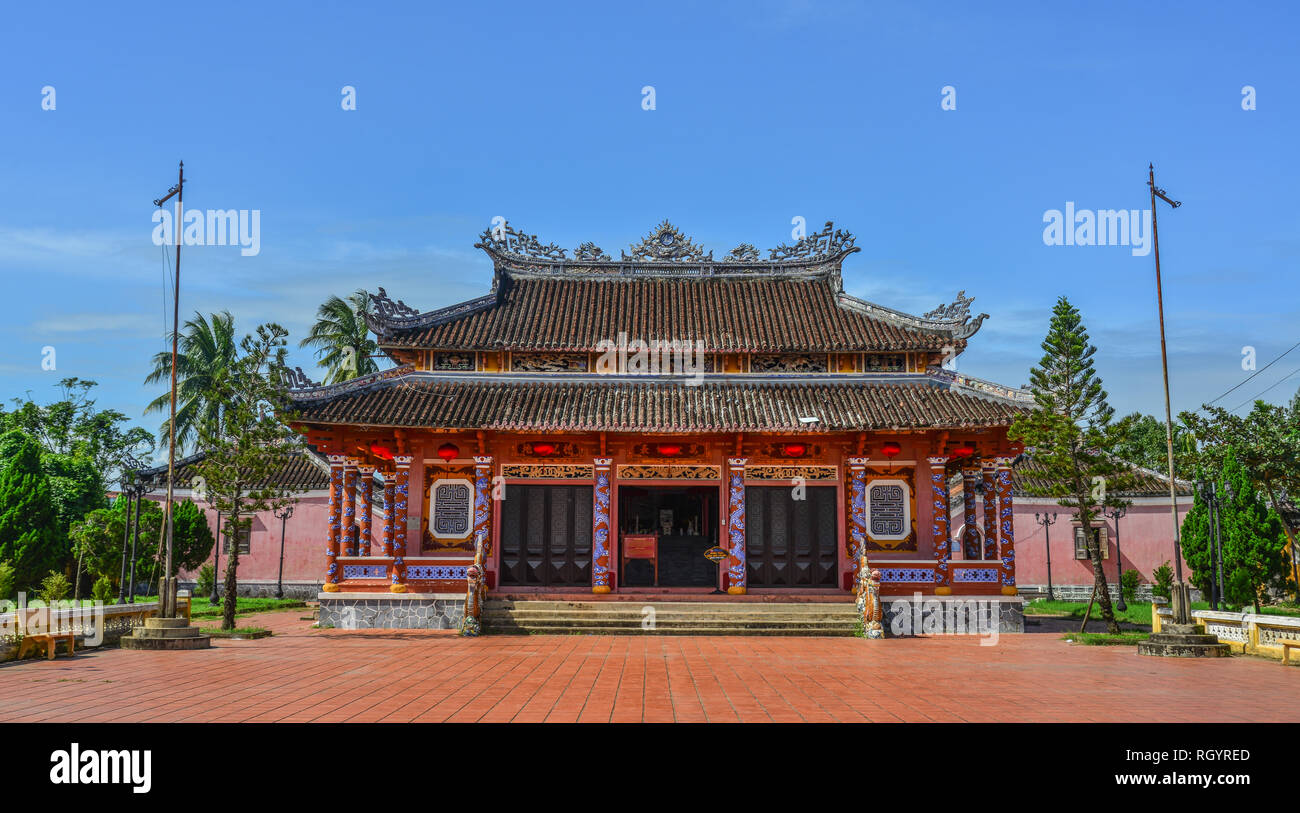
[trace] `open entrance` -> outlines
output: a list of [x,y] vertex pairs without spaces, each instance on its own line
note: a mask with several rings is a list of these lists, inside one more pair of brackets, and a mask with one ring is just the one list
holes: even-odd
[[655,586],[657,565],[657,585],[663,587],[717,587],[719,564],[704,557],[705,551],[717,545],[719,490],[717,486],[638,486],[618,485],[619,554],[621,563],[621,587]]

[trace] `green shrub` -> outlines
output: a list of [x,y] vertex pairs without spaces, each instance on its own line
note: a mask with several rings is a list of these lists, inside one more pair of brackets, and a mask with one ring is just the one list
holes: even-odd
[[0,601],[8,599],[13,595],[15,580],[15,568],[7,561],[0,561]]
[[1142,576],[1140,572],[1135,569],[1130,569],[1123,572],[1121,576],[1121,583],[1123,596],[1127,602],[1132,603],[1136,600],[1137,590],[1142,582]]
[[195,595],[205,597],[210,596],[215,586],[215,570],[211,562],[201,566],[197,574],[196,583]]
[[38,598],[50,606],[55,602],[66,598],[71,591],[71,584],[63,573],[53,571],[42,581],[38,594]]
[[1152,590],[1154,595],[1163,598],[1170,599],[1172,594],[1173,572],[1167,560],[1164,563],[1154,570],[1152,575],[1153,583]]
[[92,598],[97,601],[109,603],[112,597],[113,587],[111,580],[107,575],[102,575],[92,586]]

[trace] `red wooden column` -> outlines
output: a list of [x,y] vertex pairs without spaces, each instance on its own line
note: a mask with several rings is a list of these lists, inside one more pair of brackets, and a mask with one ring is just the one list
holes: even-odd
[[404,558],[406,554],[408,538],[408,505],[410,472],[413,456],[401,455],[393,458],[396,469],[394,489],[393,519],[394,531],[393,554],[394,558],[390,565],[390,593],[406,593]]
[[935,564],[935,575],[934,582],[936,595],[948,595],[952,593],[950,565],[951,552],[949,518],[949,497],[946,473],[946,468],[949,458],[945,456],[928,457],[933,505],[932,530]]
[[383,485],[383,499],[384,521],[382,528],[381,552],[384,557],[393,557],[394,535],[395,473],[391,472],[384,472]]
[[963,545],[963,559],[970,560],[978,560],[982,558],[980,534],[978,524],[976,488],[980,480],[980,470],[969,466],[962,469],[964,514],[963,519],[964,532]]
[[981,471],[984,485],[984,533],[985,537],[983,559],[993,561],[998,559],[997,508],[996,488],[994,463],[986,460],[982,465]]
[[371,491],[376,467],[368,465],[360,465],[358,469],[357,496],[358,498],[359,556],[370,556],[372,548],[372,532]]
[[1011,480],[1011,457],[998,457],[996,461],[996,473],[995,478],[997,489],[998,517],[1000,537],[1000,556],[1001,562],[1000,575],[1001,591],[1003,595],[1013,596],[1018,594],[1015,579],[1013,491]]
[[746,507],[745,480],[745,468],[747,464],[747,458],[728,458],[728,537],[729,543],[728,580],[727,592],[734,595],[743,595],[747,593]]
[[338,567],[337,558],[339,554],[340,542],[341,503],[344,473],[345,455],[329,455],[330,471],[330,483],[326,562],[327,571],[323,588],[323,592],[337,592],[341,574]]
[[610,475],[613,458],[594,458],[593,520],[592,557],[592,593],[611,593],[610,565],[612,560],[611,545],[611,482]]
[[356,508],[356,485],[358,460],[349,457],[344,467],[343,480],[342,530],[342,540],[343,556],[357,556],[356,545],[357,541],[353,528],[355,524]]

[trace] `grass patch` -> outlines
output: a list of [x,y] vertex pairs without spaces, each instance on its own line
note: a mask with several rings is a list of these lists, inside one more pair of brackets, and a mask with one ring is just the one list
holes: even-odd
[[1092,646],[1135,646],[1140,642],[1148,639],[1150,633],[1142,632],[1123,632],[1118,635],[1112,635],[1105,633],[1072,633],[1062,636],[1062,640],[1069,642]]
[[224,630],[218,627],[202,627],[198,627],[202,633],[218,638],[241,639],[252,639],[268,637],[272,635],[270,630],[258,627],[238,627],[232,630]]
[[[1050,601],[1045,599],[1037,599],[1026,604],[1024,610],[1027,615],[1051,615],[1082,619],[1087,607],[1087,602]],[[1115,611],[1116,620],[1122,623],[1129,623],[1150,626],[1152,622],[1151,615],[1151,604],[1147,602],[1129,602],[1124,612]],[[1208,602],[1201,601],[1192,603],[1192,610],[1209,610]],[[1090,618],[1094,620],[1101,620],[1100,608],[1095,603]]]
[[1261,608],[1261,614],[1294,617],[1300,617],[1300,609],[1283,606],[1269,606]]
[[[239,597],[236,602],[236,617],[255,613],[300,608],[306,607],[306,602],[301,600],[265,598]],[[222,617],[224,610],[224,603],[212,605],[208,597],[191,597],[191,619]],[[158,600],[157,595],[147,597],[137,597],[137,602],[149,602]]]

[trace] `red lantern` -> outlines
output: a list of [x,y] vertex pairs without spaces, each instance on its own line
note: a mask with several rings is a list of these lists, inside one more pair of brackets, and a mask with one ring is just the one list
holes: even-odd
[[451,443],[443,443],[437,450],[438,457],[445,461],[449,462],[458,457],[459,453],[458,447]]
[[370,449],[371,453],[380,458],[386,460],[391,460],[394,456],[390,448],[379,443],[376,442],[371,444]]
[[901,444],[891,441],[882,444],[881,449],[881,453],[891,460],[901,453]]
[[783,450],[785,456],[795,458],[803,457],[807,451],[807,446],[803,443],[788,443],[784,445]]
[[974,452],[974,447],[966,442],[952,450],[953,457],[963,458],[971,456]]
[[552,455],[556,450],[554,443],[544,442],[532,443],[532,450],[534,454],[544,457]]
[[671,443],[664,443],[658,444],[656,448],[659,455],[667,457],[673,457],[678,456],[682,450],[681,444]]

